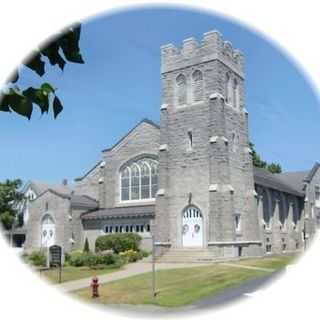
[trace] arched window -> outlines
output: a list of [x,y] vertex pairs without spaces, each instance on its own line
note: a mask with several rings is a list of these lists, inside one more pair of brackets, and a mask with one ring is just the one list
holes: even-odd
[[264,190],[262,195],[263,197],[263,220],[267,229],[270,229],[271,225],[271,216],[270,212],[269,197],[268,193]]
[[233,84],[233,105],[235,108],[239,108],[240,104],[240,100],[239,85],[237,79],[234,79]]
[[233,105],[233,96],[232,83],[232,79],[230,73],[227,73],[226,76],[226,100],[228,104]]
[[192,92],[193,102],[203,101],[203,76],[201,71],[199,70],[195,70],[192,74]]
[[179,74],[176,79],[176,97],[177,105],[185,105],[187,102],[187,93],[186,82],[186,78],[183,74]]
[[140,177],[140,168],[138,165],[134,164],[133,164],[131,168],[131,200],[138,200],[140,197],[140,182],[141,184]]
[[129,183],[130,181],[130,177],[131,173],[130,172],[130,168],[127,167],[126,169],[121,172],[121,199],[124,200],[129,200],[130,198],[130,187]]
[[155,198],[156,193],[158,189],[158,163],[156,160],[149,158],[144,158],[139,160],[138,160],[131,163],[120,171],[121,195],[121,201],[127,201],[138,200],[151,199]]
[[232,152],[237,152],[239,143],[239,135],[235,132],[233,132],[231,136],[231,148]]

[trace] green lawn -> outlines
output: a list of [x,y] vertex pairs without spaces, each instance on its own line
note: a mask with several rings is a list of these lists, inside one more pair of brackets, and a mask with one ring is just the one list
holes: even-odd
[[[64,282],[76,280],[84,278],[96,276],[113,272],[121,270],[121,268],[110,267],[105,269],[99,270],[93,270],[87,267],[77,267],[67,266],[69,267],[64,267],[62,270],[62,282]],[[51,270],[42,271],[41,273],[37,271],[41,276],[41,277],[46,279],[47,280],[52,283],[58,283],[59,279],[59,269],[49,269]]]
[[[163,270],[157,271],[156,275],[157,289],[159,292],[156,298],[151,297],[151,273],[147,273],[117,281],[100,286],[100,297],[94,300],[90,299],[90,292],[87,288],[72,293],[81,299],[101,304],[151,304],[168,307],[176,307],[189,304],[196,300],[210,296],[222,291],[227,288],[239,285],[251,279],[271,274],[269,272],[257,270],[250,270],[232,267],[217,263],[208,266],[180,269]],[[279,269],[291,261],[292,256],[265,257],[261,262],[257,260],[248,260],[234,263],[244,264],[268,268]]]
[[298,257],[298,255],[296,254],[285,254],[283,255],[272,255],[257,259],[253,259],[243,260],[239,262],[238,263],[242,265],[246,265],[250,266],[266,268],[275,269],[277,270],[283,268],[287,265],[294,262]]

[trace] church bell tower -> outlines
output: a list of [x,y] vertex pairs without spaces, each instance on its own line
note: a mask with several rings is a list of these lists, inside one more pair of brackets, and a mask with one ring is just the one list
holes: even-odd
[[241,255],[254,256],[260,255],[261,247],[261,238],[254,187],[252,160],[248,137],[248,115],[244,105],[244,60],[240,51],[233,49],[231,43],[223,40],[221,34],[215,30],[205,33],[200,44],[193,38],[185,39],[180,50],[171,44],[161,47],[161,65],[162,99],[160,121],[159,176],[159,189],[156,200],[155,238],[158,255],[170,249],[195,248],[207,249],[216,257],[233,257]]

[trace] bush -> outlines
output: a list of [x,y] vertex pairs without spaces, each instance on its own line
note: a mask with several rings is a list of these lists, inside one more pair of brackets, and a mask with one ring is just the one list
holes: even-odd
[[140,250],[141,253],[143,257],[148,257],[151,253],[147,251],[143,250]]
[[119,253],[120,257],[124,257],[128,262],[135,262],[141,259],[142,259],[143,256],[141,252],[132,250],[129,250]]
[[66,261],[72,266],[79,267],[84,266],[88,258],[88,254],[83,253],[81,250],[77,250],[77,251],[70,252],[66,258]]
[[35,251],[28,255],[27,257],[28,261],[33,265],[36,266],[46,266],[47,260],[45,253],[42,251]]
[[116,253],[124,252],[130,250],[138,251],[140,246],[141,238],[138,234],[132,233],[119,233],[121,234],[116,234],[101,236],[97,238],[95,245],[95,252],[99,252],[111,249]]
[[68,261],[67,261],[71,266],[78,267],[86,266],[95,269],[102,269],[106,267],[107,266],[115,265],[116,266],[122,266],[123,264],[124,263],[119,261],[120,257],[118,255],[110,253],[104,255],[100,254],[88,253],[80,251],[74,251],[70,253],[69,254]]

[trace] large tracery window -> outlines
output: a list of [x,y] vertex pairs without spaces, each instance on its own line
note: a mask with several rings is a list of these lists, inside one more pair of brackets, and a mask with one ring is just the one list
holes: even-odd
[[149,199],[154,199],[158,188],[158,162],[153,159],[145,158],[134,162],[122,169],[120,173],[121,189],[121,201],[129,201]]

